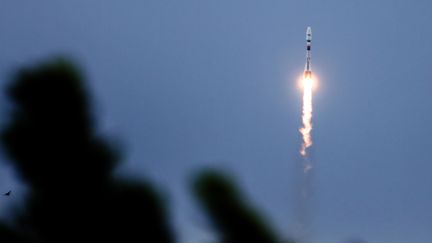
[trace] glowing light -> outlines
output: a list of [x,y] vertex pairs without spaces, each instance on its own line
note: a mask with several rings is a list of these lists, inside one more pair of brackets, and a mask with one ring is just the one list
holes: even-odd
[[312,76],[312,78],[306,78],[302,76],[298,79],[299,81],[299,85],[298,85],[300,89],[309,88],[309,86],[312,90],[313,91],[317,89],[318,87],[318,79],[316,77]]

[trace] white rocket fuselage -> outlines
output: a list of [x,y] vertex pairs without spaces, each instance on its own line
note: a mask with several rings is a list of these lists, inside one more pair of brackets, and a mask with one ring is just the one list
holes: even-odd
[[306,78],[312,78],[311,61],[311,50],[312,38],[312,34],[311,27],[307,27],[306,34],[306,63],[305,67],[304,76]]

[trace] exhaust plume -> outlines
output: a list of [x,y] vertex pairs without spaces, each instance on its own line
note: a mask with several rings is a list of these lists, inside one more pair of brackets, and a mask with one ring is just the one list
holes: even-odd
[[[303,157],[307,157],[308,153],[307,149],[313,145],[311,134],[312,130],[312,110],[313,112],[312,103],[313,78],[308,77],[303,77],[303,99],[302,118],[302,122],[303,126],[299,130],[302,135],[303,141],[301,146],[300,153]],[[304,170],[306,172],[312,168],[311,164],[305,161]]]

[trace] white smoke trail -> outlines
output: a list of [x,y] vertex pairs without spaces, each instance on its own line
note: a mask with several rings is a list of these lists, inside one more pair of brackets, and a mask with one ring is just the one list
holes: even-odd
[[[302,120],[303,126],[299,130],[302,135],[303,141],[301,146],[300,153],[303,157],[307,158],[308,154],[308,148],[312,146],[312,138],[311,134],[312,130],[312,113],[313,109],[312,106],[312,102],[313,80],[310,78],[303,78],[303,97]],[[312,166],[308,159],[305,159],[304,169],[305,173],[312,169]]]
[[302,119],[302,125],[299,131],[302,136],[302,143],[299,151],[302,157],[302,168],[304,173],[301,174],[299,184],[296,193],[296,209],[295,207],[296,215],[296,232],[297,242],[304,243],[308,243],[312,241],[313,232],[312,231],[312,214],[313,190],[312,186],[313,174],[311,170],[313,168],[311,159],[309,155],[309,150],[313,143],[312,138],[312,134],[313,98],[314,80],[309,76],[305,76],[301,79],[303,90]]

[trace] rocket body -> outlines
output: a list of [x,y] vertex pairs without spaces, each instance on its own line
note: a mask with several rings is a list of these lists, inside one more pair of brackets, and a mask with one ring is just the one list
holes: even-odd
[[307,27],[306,34],[306,61],[304,74],[304,78],[308,78],[310,79],[312,78],[311,61],[311,52],[312,36],[312,32],[311,27]]

